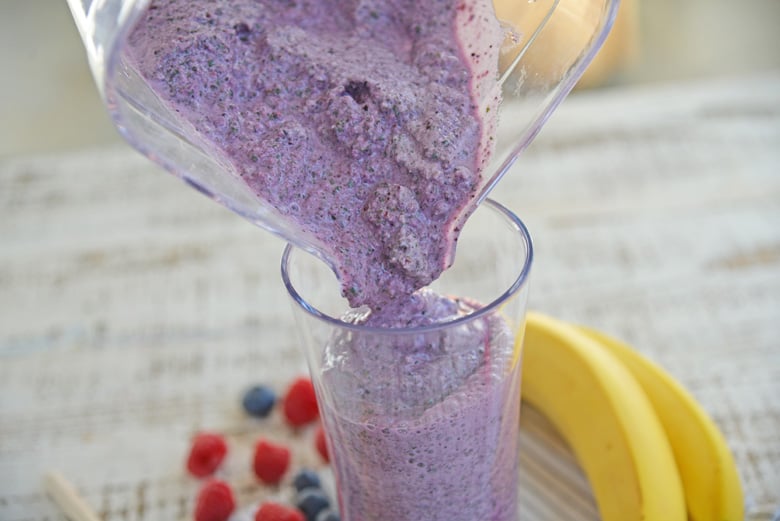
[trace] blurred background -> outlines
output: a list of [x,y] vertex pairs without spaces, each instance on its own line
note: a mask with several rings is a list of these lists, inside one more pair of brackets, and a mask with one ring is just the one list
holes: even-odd
[[[623,0],[619,22],[600,58],[582,84],[591,88],[616,88],[621,86],[739,76],[780,69],[780,0]],[[115,143],[120,140],[99,100],[78,34],[64,0],[4,0],[0,6],[0,60],[5,70],[0,88],[0,157],[52,152]]]

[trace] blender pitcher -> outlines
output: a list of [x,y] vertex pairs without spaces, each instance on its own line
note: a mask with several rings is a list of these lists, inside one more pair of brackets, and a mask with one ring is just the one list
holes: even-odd
[[[67,0],[86,48],[89,63],[101,96],[118,130],[130,144],[152,160],[206,195],[259,226],[327,261],[315,239],[254,193],[224,157],[197,135],[171,107],[162,102],[134,67],[127,54],[128,40],[136,23],[149,6],[151,0]],[[498,75],[493,90],[486,93],[483,98],[501,99],[495,138],[495,150],[481,180],[477,196],[464,212],[471,213],[484,199],[538,132],[548,117],[573,87],[605,39],[616,14],[618,0],[494,0],[494,10],[504,32]]]

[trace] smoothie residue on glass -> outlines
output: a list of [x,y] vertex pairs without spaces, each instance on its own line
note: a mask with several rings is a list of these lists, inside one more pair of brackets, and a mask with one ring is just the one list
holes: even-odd
[[294,0],[213,2],[193,0],[152,1],[129,37],[129,60],[159,96],[257,195],[315,238],[340,279],[343,293],[352,306],[369,305],[375,312],[435,280],[451,262],[458,233],[484,181],[484,171],[491,156],[499,98],[495,91],[499,49],[503,33],[487,1],[417,0]]

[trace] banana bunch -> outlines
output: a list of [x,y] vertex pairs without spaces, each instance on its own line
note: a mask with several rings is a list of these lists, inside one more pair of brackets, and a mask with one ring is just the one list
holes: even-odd
[[744,519],[743,494],[734,461],[721,433],[693,397],[665,371],[627,346],[599,332],[570,324],[530,311],[526,323],[523,352],[522,398],[547,416],[567,440],[590,481],[603,521],[740,521]]

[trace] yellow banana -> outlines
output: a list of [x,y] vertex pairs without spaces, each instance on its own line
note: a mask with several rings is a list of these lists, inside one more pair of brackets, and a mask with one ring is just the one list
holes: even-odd
[[571,446],[591,484],[603,521],[686,521],[686,513],[682,485],[669,442],[648,397],[625,366],[595,341],[575,327],[537,313],[529,312],[524,335],[522,392],[525,400],[536,407],[550,419]]
[[715,424],[690,394],[664,370],[628,346],[600,332],[586,328],[580,328],[589,336],[600,343],[626,366],[640,384],[653,405],[670,442],[681,478],[689,514],[692,521],[740,521],[744,519],[744,503],[743,494],[735,462],[725,440]]

